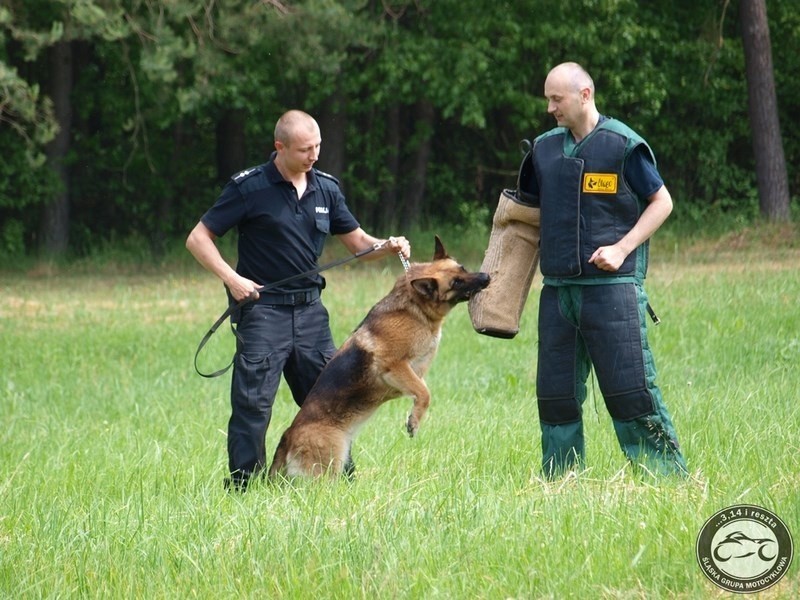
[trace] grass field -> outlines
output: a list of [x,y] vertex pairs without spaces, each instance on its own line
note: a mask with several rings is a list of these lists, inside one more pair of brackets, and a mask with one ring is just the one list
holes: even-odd
[[[706,580],[695,558],[695,543],[702,523],[718,510],[737,503],[757,504],[777,513],[800,541],[800,276],[800,243],[736,235],[682,249],[667,237],[656,245],[647,289],[663,324],[649,328],[661,385],[692,473],[688,481],[650,480],[627,469],[596,385],[586,404],[587,470],[550,483],[539,478],[540,446],[535,394],[536,292],[531,294],[520,335],[510,341],[475,335],[463,306],[448,318],[440,351],[427,379],[434,399],[417,438],[408,440],[403,427],[410,400],[388,402],[364,428],[356,444],[357,480],[256,487],[242,496],[223,492],[229,377],[206,381],[195,374],[191,363],[198,341],[225,306],[221,288],[210,274],[186,265],[165,272],[105,269],[0,275],[0,415],[0,596],[11,598],[515,598],[730,598]],[[339,343],[402,271],[398,260],[330,271],[325,296]],[[222,327],[200,359],[208,371],[226,364],[232,350],[232,335]],[[282,387],[267,440],[269,454],[296,409]],[[796,558],[784,579],[760,597],[800,598],[800,567]],[[413,239],[416,256],[427,258],[432,241]]]

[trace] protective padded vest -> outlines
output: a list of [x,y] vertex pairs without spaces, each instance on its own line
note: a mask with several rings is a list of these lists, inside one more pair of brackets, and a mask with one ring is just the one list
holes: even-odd
[[544,276],[559,278],[584,278],[632,276],[643,278],[646,272],[648,248],[647,241],[629,255],[617,272],[604,271],[589,263],[589,258],[598,247],[611,245],[617,242],[634,227],[647,203],[639,199],[628,185],[624,177],[625,159],[635,147],[643,143],[652,154],[644,140],[621,122],[611,119],[603,121],[566,156],[564,149],[568,129],[561,127],[546,133],[536,139],[532,153],[534,166],[539,186],[539,197],[541,208],[541,244],[540,267]]

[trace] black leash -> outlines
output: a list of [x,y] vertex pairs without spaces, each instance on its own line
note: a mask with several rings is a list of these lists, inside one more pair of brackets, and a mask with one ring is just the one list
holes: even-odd
[[[197,373],[206,378],[215,378],[227,372],[233,364],[235,358],[225,367],[209,374],[200,371],[197,364],[198,357],[201,351],[223,322],[239,309],[255,300],[255,295],[251,296],[235,304],[231,304],[214,323],[202,339],[196,351],[194,359],[194,366]],[[309,277],[359,258],[376,250],[383,246],[384,242],[361,251],[353,255],[336,260],[306,272],[294,275],[279,281],[257,288],[257,292],[261,293],[301,278]],[[238,335],[231,322],[231,328],[235,336]]]

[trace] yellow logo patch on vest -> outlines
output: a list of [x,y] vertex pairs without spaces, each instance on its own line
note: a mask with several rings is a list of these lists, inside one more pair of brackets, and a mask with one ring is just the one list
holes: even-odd
[[618,178],[617,174],[611,173],[584,173],[582,191],[586,193],[613,194],[617,193],[617,188]]

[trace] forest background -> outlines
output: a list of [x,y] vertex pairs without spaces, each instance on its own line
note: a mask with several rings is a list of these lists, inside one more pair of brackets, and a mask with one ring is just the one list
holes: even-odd
[[0,257],[48,256],[81,257],[115,245],[131,244],[158,259],[181,242],[233,173],[268,159],[275,119],[287,108],[301,108],[316,116],[324,133],[320,168],[340,178],[350,206],[367,230],[385,234],[446,224],[466,228],[489,225],[500,189],[513,186],[521,154],[519,142],[554,126],[543,98],[543,81],[550,67],[569,59],[582,63],[594,76],[601,113],[622,119],[649,140],[676,205],[676,216],[686,233],[726,223],[744,227],[760,220],[790,222],[797,215],[800,174],[789,167],[800,161],[800,142],[791,117],[800,111],[800,80],[793,74],[800,55],[800,14],[790,1],[745,1],[527,0],[226,0],[0,0]]

